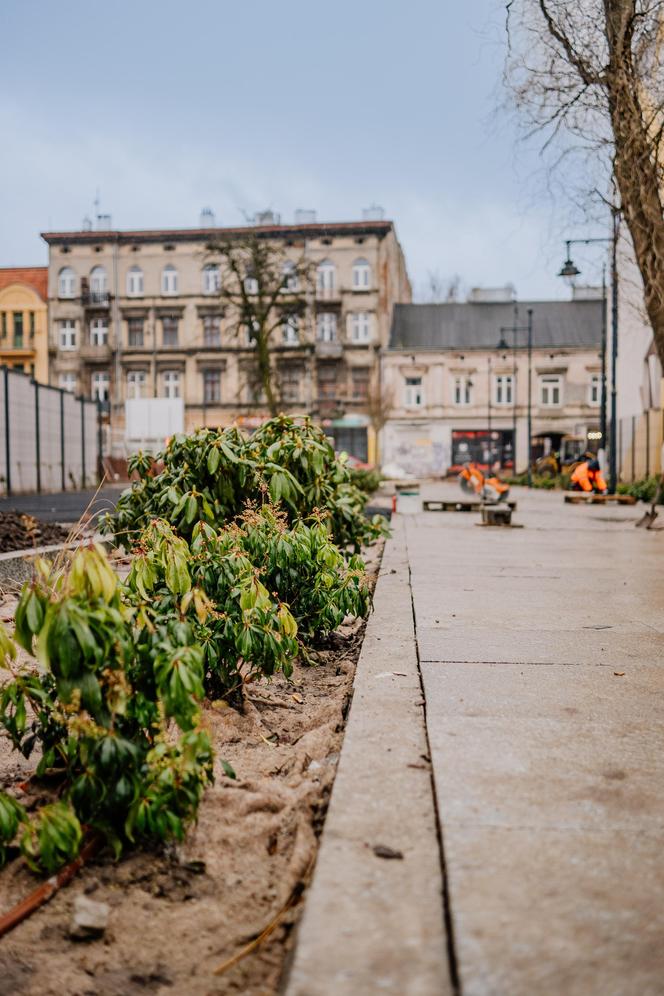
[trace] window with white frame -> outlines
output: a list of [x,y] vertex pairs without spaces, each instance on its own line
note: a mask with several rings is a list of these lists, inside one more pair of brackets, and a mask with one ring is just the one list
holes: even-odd
[[299,344],[299,319],[297,315],[286,315],[282,324],[282,330],[283,344],[288,345],[295,346]]
[[144,293],[144,277],[142,269],[138,266],[132,266],[127,273],[127,296],[132,297],[142,297]]
[[544,375],[540,376],[540,404],[544,407],[549,407],[560,406],[562,402],[562,376],[553,374],[551,375]]
[[249,295],[254,295],[258,294],[259,287],[258,285],[258,281],[255,276],[250,274],[245,277],[244,281],[244,285],[245,293]]
[[404,402],[404,406],[408,408],[415,408],[422,407],[423,403],[423,392],[422,377],[411,376],[405,378]]
[[59,350],[68,351],[76,349],[76,325],[73,319],[60,320],[59,327]]
[[127,372],[126,385],[127,383],[127,398],[130,399],[144,398],[147,384],[147,373],[143,370],[132,370]]
[[252,348],[257,346],[257,337],[260,330],[260,323],[255,319],[253,319],[251,328],[248,324],[243,326],[243,331],[245,343],[246,346]]
[[500,374],[495,376],[494,385],[494,401],[497,406],[504,405],[511,405],[513,402],[513,375],[509,374]]
[[325,259],[317,266],[317,279],[316,283],[318,295],[322,297],[331,297],[334,293],[336,281],[336,267],[332,261]]
[[93,399],[102,402],[108,401],[110,393],[110,373],[106,371],[94,371],[91,377],[91,391]]
[[180,371],[171,371],[163,372],[163,383],[164,397],[168,399],[180,398]]
[[221,400],[221,373],[219,369],[205,369],[203,373],[204,403],[206,404],[219,403]]
[[68,392],[75,393],[77,385],[77,374],[74,372],[67,372],[59,374],[59,387],[63,390]]
[[350,338],[353,343],[367,343],[370,339],[370,327],[371,317],[368,312],[355,312],[350,314]]
[[297,271],[295,263],[289,260],[283,264],[283,290],[287,292],[296,292],[299,288],[299,283]]
[[76,291],[76,277],[72,267],[64,267],[60,272],[58,278],[58,298],[74,298]]
[[461,375],[454,378],[454,393],[453,391],[454,403],[457,406],[466,406],[471,404],[472,396],[472,382],[470,377]]
[[206,294],[214,294],[219,292],[221,288],[221,271],[218,264],[208,264],[203,270],[203,292]]
[[105,317],[93,318],[90,323],[90,344],[93,346],[106,346],[108,342],[108,323]]
[[100,265],[93,268],[90,274],[90,291],[93,300],[99,300],[105,297],[108,289],[107,280],[107,275],[105,267]]
[[204,346],[209,347],[218,347],[221,343],[221,337],[220,324],[221,320],[219,315],[208,315],[203,318],[203,334]]
[[370,288],[371,280],[371,267],[367,259],[361,258],[354,262],[352,270],[352,285],[354,290],[365,290]]
[[167,348],[176,348],[178,345],[178,331],[179,321],[177,316],[162,316],[162,345]]
[[163,295],[174,295],[178,293],[178,274],[177,270],[174,266],[170,264],[163,268],[162,275],[161,287]]
[[317,338],[319,342],[328,342],[326,343],[336,342],[337,338],[337,315],[333,312],[320,312],[317,317]]
[[588,392],[588,403],[593,406],[599,406],[601,399],[601,376],[599,373],[591,374]]
[[127,318],[128,334],[128,347],[141,348],[144,346],[144,320],[141,316]]

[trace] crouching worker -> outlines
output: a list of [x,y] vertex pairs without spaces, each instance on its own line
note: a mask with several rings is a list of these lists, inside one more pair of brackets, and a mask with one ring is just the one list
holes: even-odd
[[601,473],[599,462],[594,459],[580,463],[571,476],[571,482],[572,490],[605,494],[607,493],[607,485]]

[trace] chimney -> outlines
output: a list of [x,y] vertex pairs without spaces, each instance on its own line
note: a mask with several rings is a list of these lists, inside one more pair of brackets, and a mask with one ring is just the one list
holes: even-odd
[[311,209],[296,209],[294,215],[294,222],[296,225],[315,224],[317,220],[316,211]]
[[379,205],[373,204],[362,210],[362,221],[383,221],[385,213],[383,208]]
[[200,213],[199,220],[199,227],[202,229],[211,229],[216,227],[215,216],[213,210],[209,207],[203,207]]
[[272,210],[265,210],[257,212],[254,216],[254,224],[257,226],[272,226],[280,224],[280,215]]
[[511,303],[515,301],[516,297],[516,291],[514,285],[508,284],[502,287],[492,288],[473,287],[470,291],[467,299],[469,303]]

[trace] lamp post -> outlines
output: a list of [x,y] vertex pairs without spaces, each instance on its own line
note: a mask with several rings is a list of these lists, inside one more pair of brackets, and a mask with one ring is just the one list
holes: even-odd
[[[566,258],[558,275],[562,277],[572,286],[581,272],[572,261],[570,249],[571,245],[609,244],[611,248],[611,336],[611,411],[609,449],[609,492],[615,494],[617,486],[617,366],[618,344],[618,287],[617,250],[619,235],[620,209],[612,205],[612,231],[610,236],[584,239],[566,240]],[[607,302],[605,268],[603,266],[602,283],[601,381],[600,418],[601,447],[605,450],[606,444],[607,410],[606,368],[607,352]]]
[[516,435],[517,413],[516,379],[517,365],[516,361],[517,351],[517,337],[519,333],[526,333],[528,374],[527,385],[527,426],[528,452],[527,475],[528,488],[532,487],[532,343],[533,321],[533,308],[528,308],[527,313],[527,325],[518,327],[515,322],[512,326],[505,326],[500,328],[501,338],[498,344],[498,349],[507,349],[508,345],[504,337],[505,333],[511,332],[514,336],[513,350],[514,354],[514,381],[512,386],[513,394],[513,451],[514,473],[516,473]]

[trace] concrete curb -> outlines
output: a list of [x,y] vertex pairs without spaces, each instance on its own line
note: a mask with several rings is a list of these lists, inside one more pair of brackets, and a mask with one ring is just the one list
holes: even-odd
[[[387,542],[375,595],[375,611],[370,617],[355,679],[353,700],[317,862],[298,935],[292,968],[285,990],[287,996],[372,996],[378,992],[406,996],[446,996],[451,993],[443,910],[443,888],[440,855],[414,631],[408,564],[403,523],[395,518],[392,538]],[[377,856],[375,847],[401,853],[402,857]]]
[[34,572],[33,560],[38,557],[52,558],[63,550],[75,549],[83,543],[93,540],[109,549],[113,537],[96,533],[90,537],[72,542],[15,551],[0,553],[0,588],[4,585],[21,585],[25,582],[32,579]]

